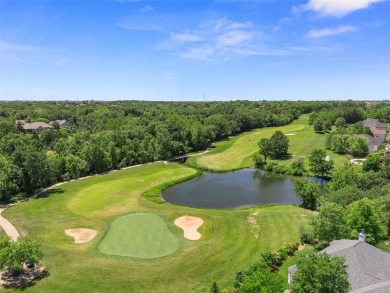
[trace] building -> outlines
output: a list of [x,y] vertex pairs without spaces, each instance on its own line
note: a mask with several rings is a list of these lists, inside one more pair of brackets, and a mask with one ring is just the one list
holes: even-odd
[[70,124],[67,120],[63,119],[64,120],[57,120],[50,122],[51,126],[54,122],[57,122],[58,123],[60,128],[64,128],[69,126]]
[[54,130],[53,126],[50,125],[44,122],[40,122],[26,123],[25,120],[16,120],[16,124],[20,125],[20,127],[24,129],[26,132],[31,133],[39,133],[45,130],[53,131]]
[[[390,292],[390,253],[386,252],[371,245],[365,242],[365,235],[363,230],[359,237],[359,240],[333,240],[328,247],[318,253],[326,253],[335,256],[341,256],[345,258],[345,263],[347,267],[348,280],[352,288],[351,293],[381,293]],[[297,270],[297,266],[293,265],[288,268],[288,278],[289,284],[292,282],[293,276]]]
[[373,152],[377,152],[383,144],[384,140],[381,138],[374,137],[367,134],[363,134],[362,136],[366,138],[368,141],[368,149],[370,153]]
[[369,153],[370,152],[377,152],[383,143],[387,141],[387,137],[389,132],[389,127],[385,124],[378,121],[380,120],[374,119],[367,119],[363,121],[363,125],[371,130],[373,136],[365,134],[364,135],[368,140]]

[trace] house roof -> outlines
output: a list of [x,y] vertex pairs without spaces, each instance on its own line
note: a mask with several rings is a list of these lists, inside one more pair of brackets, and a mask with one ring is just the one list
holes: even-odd
[[372,128],[371,131],[374,135],[384,135],[388,134],[386,132],[386,130],[378,128]]
[[363,125],[371,129],[372,132],[373,128],[385,130],[387,132],[389,132],[389,127],[385,124],[380,122],[379,120],[375,119],[367,119],[363,121]]
[[384,141],[384,139],[379,137],[373,137],[367,134],[363,134],[361,135],[368,139],[368,145],[371,146],[381,146]]
[[60,125],[67,122],[68,121],[64,119],[62,120],[54,120]]
[[24,129],[29,130],[35,130],[39,128],[47,128],[51,129],[54,127],[44,122],[34,122],[32,123],[25,123],[23,126]]
[[[390,253],[386,252],[371,245],[363,241],[357,240],[335,240],[330,243],[330,245],[318,253],[326,253],[335,256],[343,256],[345,259],[345,265],[347,266],[348,280],[350,282],[352,289],[351,293],[386,292],[390,292]],[[290,266],[288,270],[291,275],[295,273],[298,267],[294,266]]]
[[363,121],[363,124],[365,127],[374,128],[379,121],[377,119],[373,119],[369,118],[371,119],[367,119]]

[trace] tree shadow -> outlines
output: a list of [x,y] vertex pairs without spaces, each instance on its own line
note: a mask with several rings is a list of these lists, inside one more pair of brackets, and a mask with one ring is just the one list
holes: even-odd
[[275,160],[283,160],[281,161],[286,160],[288,160],[292,158],[294,156],[290,153],[284,155],[282,156],[277,157],[279,158],[275,158]]
[[61,194],[65,192],[62,188],[53,188],[36,194],[35,197],[36,198],[46,198],[52,195],[53,194]]
[[4,284],[4,288],[9,289],[14,289],[18,290],[23,291],[33,286],[40,280],[49,276],[51,274],[47,270],[40,267],[33,267],[35,268],[25,269],[23,273],[19,275],[14,276],[11,272],[7,271],[2,273],[1,278]]

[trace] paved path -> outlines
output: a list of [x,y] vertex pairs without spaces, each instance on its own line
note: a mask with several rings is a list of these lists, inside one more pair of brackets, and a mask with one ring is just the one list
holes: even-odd
[[19,233],[13,225],[8,220],[1,216],[1,213],[6,209],[4,208],[0,208],[0,225],[4,230],[7,235],[14,241],[16,241],[20,235]]

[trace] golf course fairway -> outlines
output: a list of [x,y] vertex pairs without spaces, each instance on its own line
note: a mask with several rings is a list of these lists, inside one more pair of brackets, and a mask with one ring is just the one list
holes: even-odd
[[[325,145],[326,135],[324,134],[315,133],[312,126],[308,124],[309,114],[304,114],[298,119],[287,125],[275,127],[269,127],[253,130],[219,142],[215,143],[214,148],[205,154],[198,156],[191,157],[189,160],[190,165],[214,171],[229,171],[254,166],[253,155],[259,151],[258,142],[263,138],[270,138],[274,132],[281,131],[286,134],[289,140],[289,152],[292,158],[285,160],[270,160],[268,161],[288,166],[295,160],[300,157],[304,157],[307,169],[308,169],[308,159],[311,152],[317,148],[323,149]],[[335,164],[335,167],[340,166],[346,161],[346,156],[337,154],[332,152],[328,152]]]
[[[20,233],[40,242],[45,254],[42,262],[51,274],[24,290],[31,292],[208,292],[213,281],[217,280],[222,288],[231,287],[236,271],[245,269],[260,258],[262,252],[280,249],[285,242],[299,242],[299,227],[307,225],[311,212],[296,206],[281,206],[259,207],[237,210],[226,210],[200,209],[171,205],[161,200],[160,193],[163,188],[190,178],[199,174],[197,170],[181,164],[156,162],[71,182],[58,186],[39,198],[20,203],[4,211],[3,215],[15,225]],[[184,239],[182,229],[174,225],[174,220],[185,215],[201,218],[204,222],[198,230],[202,237],[196,241]],[[145,235],[136,240],[131,233],[156,232],[151,225],[160,225],[158,233],[171,238],[163,245],[173,250],[164,256],[150,247],[156,239],[148,239]],[[81,227],[97,230],[97,236],[85,244],[75,244],[71,237],[65,235],[64,230]],[[143,223],[136,227],[129,227],[127,221],[132,215],[141,215]],[[124,249],[126,245],[132,246],[132,251]],[[127,227],[130,233],[122,231],[123,226]],[[125,238],[119,237],[121,233],[127,234]],[[117,242],[118,247],[109,246]],[[148,223],[150,217],[154,218]]]

